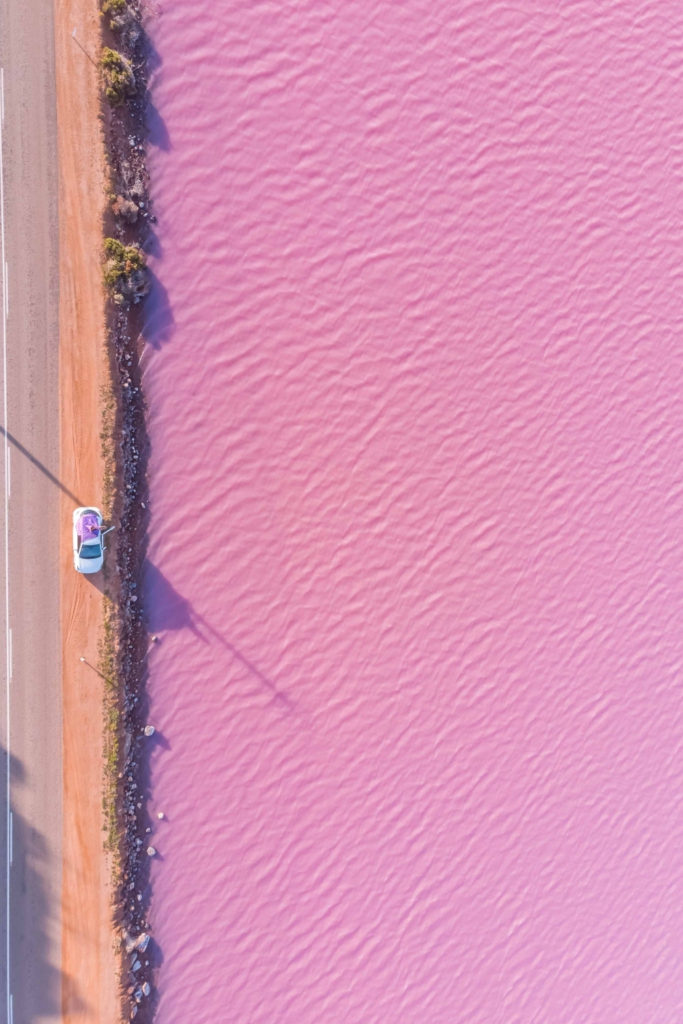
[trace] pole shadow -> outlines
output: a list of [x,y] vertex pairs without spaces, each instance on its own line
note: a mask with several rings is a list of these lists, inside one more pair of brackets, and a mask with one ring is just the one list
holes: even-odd
[[41,462],[15,437],[7,430],[4,426],[0,425],[0,434],[6,437],[10,444],[16,449],[33,465],[78,506],[84,505],[83,501],[71,491]]
[[151,633],[156,634],[164,629],[173,631],[188,628],[206,644],[210,636],[221,644],[230,654],[271,696],[274,702],[290,711],[294,711],[296,706],[288,694],[284,691],[246,655],[205,618],[194,610],[187,599],[180,594],[153,563],[147,559],[144,570],[144,586],[145,596],[150,598],[145,604],[147,625]]

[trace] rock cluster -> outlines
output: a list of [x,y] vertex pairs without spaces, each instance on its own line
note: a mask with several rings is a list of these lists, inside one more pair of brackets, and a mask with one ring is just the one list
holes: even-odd
[[[154,946],[149,923],[149,873],[152,827],[147,808],[149,732],[146,728],[145,677],[148,640],[139,592],[148,514],[146,471],[148,448],[139,362],[143,326],[141,306],[134,302],[123,305],[110,304],[110,344],[117,404],[118,476],[116,555],[119,593],[117,650],[124,738],[118,788],[118,810],[121,844],[117,916],[121,929],[122,975],[128,1019],[144,1024],[152,1020],[155,1007],[154,980]],[[145,121],[147,72],[150,49],[142,24],[141,0],[127,0],[103,31],[135,70],[136,92],[118,107],[103,103],[103,120],[113,199],[107,231],[126,245],[148,246],[154,219],[150,211],[149,182],[145,158]]]

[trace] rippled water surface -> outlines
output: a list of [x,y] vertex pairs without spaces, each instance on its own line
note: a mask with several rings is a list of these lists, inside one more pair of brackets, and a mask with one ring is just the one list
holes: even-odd
[[157,49],[151,160],[159,228],[144,375],[150,412],[152,521],[145,602],[156,644],[150,654],[152,718],[160,733],[153,755],[153,809],[166,812],[154,838],[154,930],[161,949],[159,1024],[515,1024],[674,1024],[683,1014],[683,570],[683,9],[679,3],[415,0],[161,1],[149,26]]

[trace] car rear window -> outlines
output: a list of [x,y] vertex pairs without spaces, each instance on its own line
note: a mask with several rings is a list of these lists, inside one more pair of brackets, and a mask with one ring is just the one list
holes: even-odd
[[81,546],[79,553],[80,557],[85,558],[95,558],[100,556],[101,552],[101,548],[99,544],[85,544]]

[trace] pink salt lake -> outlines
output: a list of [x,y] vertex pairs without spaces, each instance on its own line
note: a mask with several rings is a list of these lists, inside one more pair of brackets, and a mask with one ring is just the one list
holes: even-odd
[[161,0],[149,27],[161,61],[154,77],[151,161],[158,229],[144,381],[149,406],[152,516],[145,603],[151,629],[161,637],[150,656],[151,718],[161,734],[152,754],[154,835],[153,930],[161,952],[158,1024],[675,1024],[683,1013],[683,8],[678,2],[371,0],[272,2]]

